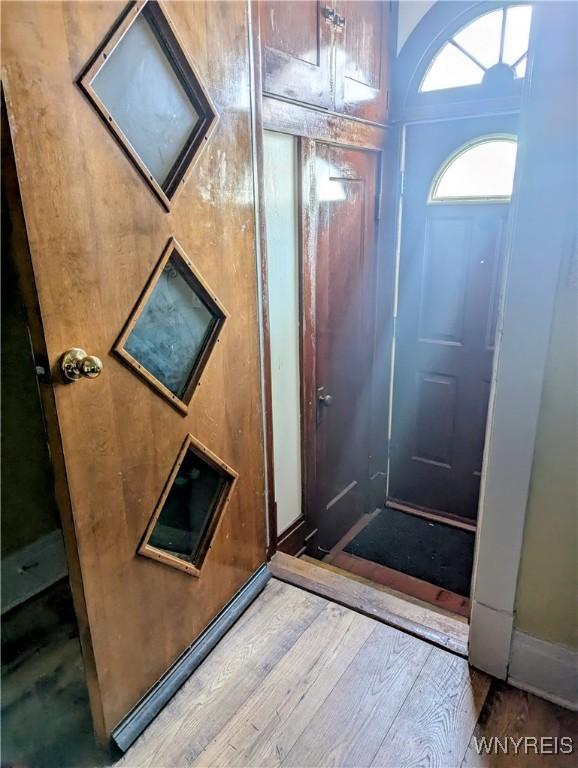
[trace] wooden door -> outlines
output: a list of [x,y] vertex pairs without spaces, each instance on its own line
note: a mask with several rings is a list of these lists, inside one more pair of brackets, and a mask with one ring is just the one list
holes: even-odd
[[259,0],[260,33],[262,50],[262,79],[264,92],[326,108],[332,108],[334,99],[332,84],[332,40],[333,28],[332,17],[327,15],[329,8],[319,0],[301,0],[297,3],[286,0]]
[[509,116],[408,127],[406,142],[406,164],[403,200],[403,225],[401,239],[389,485],[388,495],[391,500],[476,521],[500,288],[505,227],[509,205],[507,200],[427,202],[436,172],[456,150],[482,135],[516,134],[516,119]]
[[[44,402],[55,405],[47,414],[72,582],[96,728],[105,737],[204,629],[265,559],[265,538],[250,107],[247,5],[227,2],[175,2],[126,7],[122,2],[19,2],[5,6],[2,20],[3,80],[37,300],[31,316],[40,318],[43,338],[36,336],[36,354],[45,342]],[[155,167],[167,157],[152,140],[156,127],[140,118],[131,124],[130,105],[155,113],[157,97],[171,96],[159,109],[166,118],[160,135],[165,138],[175,115],[179,131],[192,120],[167,177]],[[100,377],[65,382],[60,373],[61,356],[71,347],[81,347],[104,363]],[[190,529],[181,529],[186,557],[170,537],[179,516],[191,515]],[[115,62],[107,87],[94,72]],[[134,101],[122,89],[145,84],[146,90]],[[121,133],[138,131],[132,148],[120,144]],[[191,364],[196,363],[179,384],[176,367]],[[91,358],[80,366],[86,375],[98,370]],[[209,513],[202,522],[195,517],[202,501]],[[151,60],[140,60],[142,35]],[[202,337],[195,332],[202,317],[207,321]]]
[[305,142],[316,153],[306,161],[305,178],[310,178],[306,167],[313,165],[313,189],[306,187],[307,210],[304,230],[309,240],[309,251],[305,251],[303,298],[304,324],[303,375],[305,380],[304,399],[307,510],[310,528],[319,529],[314,543],[322,551],[330,549],[369,507],[370,406],[371,402],[374,288],[378,153]]
[[334,4],[340,21],[335,31],[336,60],[336,111],[384,124],[388,117],[391,45],[391,12],[392,4],[386,0],[376,2],[375,0],[340,0]]

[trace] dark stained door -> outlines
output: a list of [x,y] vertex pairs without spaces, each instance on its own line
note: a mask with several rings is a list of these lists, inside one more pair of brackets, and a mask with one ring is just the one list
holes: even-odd
[[376,153],[317,144],[314,165],[314,208],[312,217],[316,224],[312,271],[305,270],[305,281],[310,277],[313,285],[304,285],[304,297],[311,296],[314,340],[313,374],[304,363],[305,376],[311,378],[310,408],[306,409],[306,434],[311,440],[308,445],[313,461],[315,482],[310,484],[309,520],[312,527],[318,529],[316,543],[323,550],[329,550],[369,507],[370,402],[373,330],[373,300],[372,296],[375,250],[375,215],[378,157]]
[[407,131],[398,299],[388,498],[409,505],[476,520],[501,280],[505,225],[509,206],[508,201],[427,203],[435,173],[458,148],[482,135],[516,134],[516,121],[513,116],[410,126]]

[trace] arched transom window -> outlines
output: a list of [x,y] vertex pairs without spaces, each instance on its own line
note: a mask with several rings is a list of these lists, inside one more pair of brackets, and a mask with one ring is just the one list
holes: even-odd
[[459,87],[492,83],[500,84],[525,77],[532,11],[531,5],[516,5],[488,12],[478,17],[462,28],[448,41],[441,48],[432,60],[423,78],[419,88],[419,92],[428,92]]
[[510,136],[485,136],[461,148],[446,161],[436,175],[431,188],[429,200],[431,203],[466,202],[506,202],[510,200],[513,186],[517,147],[516,137]]

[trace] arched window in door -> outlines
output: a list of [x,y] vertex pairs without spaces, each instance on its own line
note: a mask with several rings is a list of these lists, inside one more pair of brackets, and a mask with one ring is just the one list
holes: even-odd
[[478,85],[491,80],[499,85],[500,81],[506,82],[525,77],[532,11],[531,5],[518,5],[487,12],[464,26],[447,41],[433,58],[419,87],[419,92],[428,92],[470,85]]
[[394,98],[392,110],[393,118],[403,122],[409,119],[445,116],[463,116],[488,112],[512,112],[518,110],[531,46],[532,5],[528,3],[495,3],[464,0],[461,2],[435,2],[414,29],[400,51],[394,73]]
[[517,150],[517,139],[512,136],[483,136],[461,147],[447,159],[435,176],[430,192],[429,203],[468,202],[508,202],[511,197],[513,185]]

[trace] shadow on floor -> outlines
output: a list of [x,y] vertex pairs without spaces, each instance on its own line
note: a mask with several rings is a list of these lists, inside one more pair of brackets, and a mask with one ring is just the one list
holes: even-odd
[[2,766],[16,765],[34,768],[93,768],[110,764],[109,750],[99,748],[94,740],[78,632],[68,583],[65,579],[39,595],[7,612],[2,618],[2,699],[1,704]]

